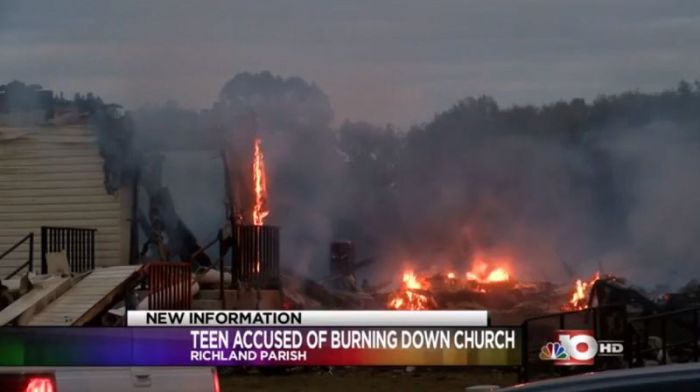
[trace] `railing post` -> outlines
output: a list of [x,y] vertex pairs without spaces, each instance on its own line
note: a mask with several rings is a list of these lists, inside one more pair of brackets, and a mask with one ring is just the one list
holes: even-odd
[[[644,333],[643,337],[642,344],[645,348],[649,346],[649,319],[644,319]],[[643,362],[643,355],[640,349],[640,357],[642,357],[642,364]]]
[[662,353],[662,357],[661,362],[662,364],[666,364],[667,345],[666,324],[666,317],[661,317],[661,325]]
[[33,259],[34,249],[34,234],[32,231],[29,235],[29,255],[28,259],[29,265],[29,272],[33,271],[33,265],[34,257]]
[[[623,323],[623,336],[625,347],[631,347],[635,344],[632,342],[632,338],[634,330],[628,320],[627,313],[623,311],[622,313]],[[628,365],[628,367],[633,367],[633,360],[632,362],[633,355],[629,350],[625,349],[624,358]]]
[[93,230],[91,231],[90,232],[90,248],[91,252],[90,263],[90,268],[91,270],[95,268],[95,231]]
[[698,309],[693,310],[693,331],[694,361],[698,362],[700,354],[699,351],[699,346],[698,339],[700,338],[699,334],[698,317]]
[[559,329],[564,329],[565,322],[565,318],[564,313],[560,313],[559,316]]
[[598,324],[599,320],[599,308],[593,308],[592,311],[593,317],[592,324],[593,334],[596,339],[601,339],[601,336],[599,336],[599,328]]
[[521,350],[522,354],[521,363],[521,375],[520,373],[521,382],[527,382],[529,377],[528,370],[529,355],[528,334],[528,325],[527,321],[522,324],[521,333],[521,338],[522,346]]
[[635,350],[635,362],[636,366],[642,366],[643,362],[642,351],[642,342],[641,337],[639,334],[635,334],[635,339],[636,343]]
[[223,231],[219,230],[217,235],[219,244],[219,278],[220,282],[219,287],[219,298],[222,302],[224,310],[226,308],[224,302],[225,301],[224,296],[224,286],[225,282],[224,265],[224,252],[223,235]]
[[631,349],[629,350],[625,349],[628,360],[628,366],[632,367],[636,366],[636,353],[638,345],[638,335],[637,331],[632,322],[629,319],[625,319],[625,345],[629,340]]
[[230,288],[241,289],[238,284],[240,281],[240,260],[238,259],[240,244],[240,225],[233,223],[232,226],[232,230],[231,257],[231,276],[232,276]]
[[47,227],[41,227],[41,274],[46,274],[47,272],[46,256],[47,250],[48,241],[47,237],[48,229]]

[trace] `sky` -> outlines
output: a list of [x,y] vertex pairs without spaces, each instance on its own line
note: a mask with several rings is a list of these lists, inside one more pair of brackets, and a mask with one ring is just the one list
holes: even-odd
[[696,0],[579,0],[456,0],[366,0],[344,1],[313,0],[221,1],[151,0],[61,0],[0,0],[0,83],[18,79],[70,94],[89,91],[128,108],[174,100],[184,107],[199,109],[211,106],[225,82],[239,72],[268,70],[281,76],[299,76],[318,85],[330,96],[337,124],[346,119],[397,124],[400,128],[427,121],[462,98],[487,94],[503,105],[535,104],[577,97],[591,99],[602,93],[614,93],[628,90],[655,91],[675,87],[680,80],[700,80],[700,2]]

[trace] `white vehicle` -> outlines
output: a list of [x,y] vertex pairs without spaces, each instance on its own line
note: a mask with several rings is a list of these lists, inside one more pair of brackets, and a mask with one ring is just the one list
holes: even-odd
[[215,368],[207,367],[60,367],[56,368],[42,367],[2,367],[0,371],[0,391],[5,392],[164,392],[220,392],[218,374]]

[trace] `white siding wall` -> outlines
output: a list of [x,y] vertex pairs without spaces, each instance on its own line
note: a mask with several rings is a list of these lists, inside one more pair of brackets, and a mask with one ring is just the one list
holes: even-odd
[[[34,271],[39,271],[41,259],[40,246],[40,226],[51,226],[96,228],[96,265],[101,266],[128,264],[129,191],[123,188],[115,195],[107,195],[103,182],[103,161],[99,153],[96,137],[87,127],[69,127],[0,128],[0,254],[29,232],[35,232],[34,253]],[[28,248],[24,245],[0,261],[0,276],[3,277],[26,260]]]

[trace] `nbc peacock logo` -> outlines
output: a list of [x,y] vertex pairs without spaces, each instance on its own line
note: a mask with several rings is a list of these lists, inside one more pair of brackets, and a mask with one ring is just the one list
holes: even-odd
[[[561,366],[573,366],[584,365],[589,366],[594,364],[594,359],[598,353],[599,349],[599,343],[594,337],[593,331],[589,330],[556,330],[556,340],[548,342],[541,349],[539,356],[540,360],[552,361],[554,365]],[[604,351],[604,355],[613,355],[609,353],[617,355],[622,355],[623,349],[623,342],[613,341],[602,341]]]
[[568,360],[569,359],[569,355],[563,346],[558,342],[549,342],[543,345],[539,354],[539,359],[549,361]]

